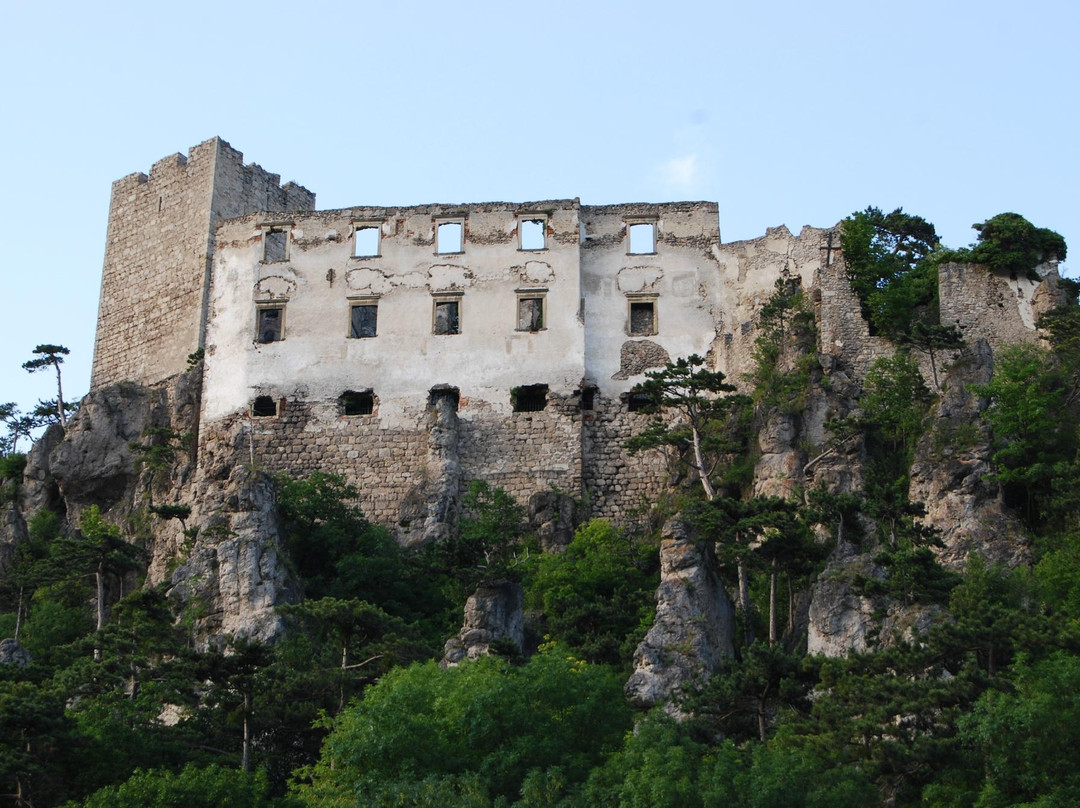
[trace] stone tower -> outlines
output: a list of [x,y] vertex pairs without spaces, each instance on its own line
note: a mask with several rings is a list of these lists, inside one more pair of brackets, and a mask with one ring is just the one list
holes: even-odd
[[313,211],[316,195],[292,182],[280,186],[280,177],[253,164],[244,166],[243,155],[217,136],[191,148],[187,157],[178,153],[154,163],[148,175],[136,172],[113,183],[91,383],[92,390],[124,379],[154,385],[186,369],[187,356],[204,344],[210,274],[217,222],[254,212]]

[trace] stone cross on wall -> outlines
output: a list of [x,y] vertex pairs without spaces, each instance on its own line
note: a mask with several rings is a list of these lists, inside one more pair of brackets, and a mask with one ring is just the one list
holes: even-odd
[[835,231],[829,231],[825,239],[819,248],[824,252],[824,266],[831,266],[835,259],[834,252],[841,252],[840,245],[834,242]]

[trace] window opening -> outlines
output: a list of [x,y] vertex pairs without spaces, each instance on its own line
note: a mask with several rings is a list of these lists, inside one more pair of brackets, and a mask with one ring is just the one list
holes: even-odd
[[651,335],[656,333],[655,301],[631,301],[629,305],[629,335]]
[[519,222],[520,250],[544,250],[546,246],[546,220],[542,218],[532,218],[530,219],[521,219]]
[[641,411],[650,406],[653,402],[652,397],[647,394],[638,392],[630,392],[627,396],[627,406],[629,412],[636,412]]
[[546,407],[547,402],[548,386],[544,384],[538,385],[527,385],[516,388],[511,391],[512,404],[514,412],[536,412],[543,411]]
[[545,328],[544,315],[544,297],[539,295],[534,297],[518,297],[518,317],[517,330],[536,332]]
[[649,223],[634,223],[629,225],[629,246],[628,250],[629,254],[651,254],[655,253],[655,223],[647,222]]
[[263,262],[268,263],[283,262],[287,260],[288,246],[288,231],[280,228],[271,228],[264,231],[263,238]]
[[354,236],[354,257],[379,257],[381,225],[356,225]]
[[463,253],[463,223],[459,221],[438,223],[436,229],[436,253],[442,254]]
[[456,300],[436,300],[434,304],[433,327],[433,333],[437,335],[452,335],[460,333],[460,302]]
[[339,398],[339,407],[342,414],[346,416],[369,415],[373,414],[374,410],[375,400],[373,393],[369,391],[360,392],[352,391],[344,391]]
[[368,338],[376,336],[377,328],[377,304],[373,303],[353,304],[350,309],[350,338]]
[[429,390],[429,407],[435,408],[440,400],[449,400],[455,413],[458,409],[460,404],[460,393],[458,388],[447,385],[437,385]]
[[581,401],[581,409],[585,411],[591,411],[595,409],[595,400],[597,388],[593,387],[586,387],[582,390]]
[[265,307],[257,309],[257,343],[269,343],[283,340],[283,307]]
[[266,395],[255,397],[251,407],[251,415],[254,417],[273,417],[277,416],[278,412],[277,404],[273,397]]

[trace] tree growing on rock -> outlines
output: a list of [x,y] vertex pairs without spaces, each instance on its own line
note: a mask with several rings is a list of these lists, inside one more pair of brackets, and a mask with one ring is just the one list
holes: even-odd
[[65,406],[63,398],[62,377],[60,366],[64,361],[63,357],[69,354],[70,350],[64,346],[48,344],[42,344],[35,347],[32,352],[37,357],[23,363],[22,367],[29,372],[33,373],[50,367],[55,369],[57,380],[57,388],[56,411],[62,426],[66,428],[67,423]]

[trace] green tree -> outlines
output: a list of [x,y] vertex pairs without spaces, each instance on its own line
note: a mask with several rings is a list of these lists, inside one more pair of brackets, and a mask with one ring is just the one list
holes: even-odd
[[1003,808],[1017,804],[1046,806],[1073,805],[1080,790],[1080,769],[1076,765],[1076,751],[1080,746],[1080,657],[1063,651],[1034,664],[1020,664],[1014,669],[1015,689],[1008,691],[989,690],[980,699],[971,715],[962,721],[962,739],[977,746],[985,760],[985,780],[976,804],[981,808]]
[[654,416],[646,429],[623,444],[631,453],[656,448],[672,448],[687,464],[709,501],[717,496],[715,476],[730,456],[745,446],[745,416],[748,400],[745,396],[734,395],[736,387],[726,382],[723,372],[704,369],[705,360],[696,354],[667,364],[662,370],[646,372],[646,381],[637,386],[634,392],[646,397],[650,403],[642,410]]
[[[80,521],[79,535],[75,537],[59,537],[52,543],[50,550],[55,570],[60,577],[90,576],[94,580],[95,631],[100,634],[106,623],[107,616],[106,591],[107,580],[137,569],[142,555],[140,549],[124,540],[119,528],[106,522],[95,504],[84,513]],[[101,644],[95,643],[94,655],[95,661],[101,661]]]
[[864,211],[854,213],[841,223],[841,245],[850,282],[861,303],[863,315],[870,325],[872,333],[879,333],[896,339],[908,333],[913,323],[920,320],[930,323],[937,323],[937,269],[934,263],[926,260],[938,246],[938,238],[934,226],[921,217],[905,213],[899,208],[887,214],[874,207],[869,207]]
[[562,553],[545,554],[539,558],[526,592],[527,606],[542,610],[547,630],[552,638],[592,663],[627,664],[643,632],[642,626],[651,622],[655,609],[654,593],[658,582],[658,557],[655,545],[636,540],[628,533],[602,520],[593,520],[577,529],[573,540]]
[[1066,242],[1061,235],[1049,229],[1036,227],[1019,214],[1009,212],[996,215],[984,222],[971,225],[978,233],[977,243],[970,248],[945,252],[938,259],[981,264],[995,270],[1017,273],[1025,273],[1032,270],[1039,264],[1048,260],[1065,260],[1067,252]]
[[63,398],[61,367],[65,357],[71,352],[64,346],[48,344],[43,344],[35,347],[32,352],[37,357],[23,363],[22,367],[29,372],[33,373],[48,368],[53,368],[56,374],[57,386],[56,412],[62,426],[66,427],[67,423],[65,406]]
[[989,397],[991,403],[982,416],[993,428],[995,478],[1004,485],[1007,500],[1016,506],[1032,525],[1038,521],[1040,507],[1052,492],[1056,464],[1076,458],[1077,430],[1063,415],[1067,410],[1065,388],[1058,373],[1050,364],[1046,350],[1033,345],[1016,345],[1003,347],[996,358],[994,375],[988,384],[978,389],[979,394]]
[[178,772],[162,769],[139,770],[121,785],[102,788],[78,804],[83,808],[223,808],[292,808],[299,804],[289,797],[273,798],[265,771],[250,774],[214,765],[202,768],[190,764]]
[[590,665],[554,648],[537,654],[520,667],[493,656],[443,671],[433,662],[393,670],[366,691],[363,699],[337,716],[318,765],[311,770],[312,784],[296,792],[310,805],[378,804],[389,795],[412,789],[429,777],[442,782],[475,776],[489,798],[510,801],[520,794],[527,779],[560,767],[568,787],[584,781],[591,769],[619,744],[630,725],[630,712],[622,695],[622,676],[607,667]]

